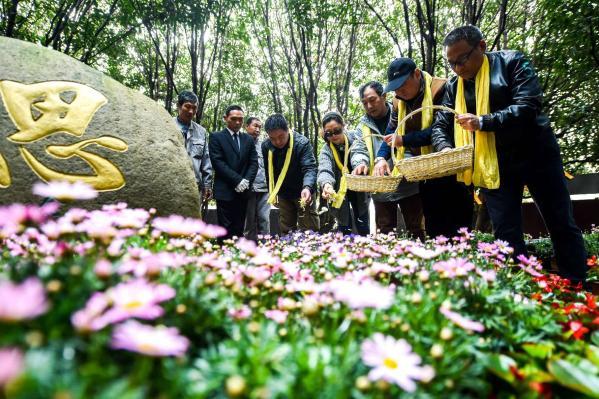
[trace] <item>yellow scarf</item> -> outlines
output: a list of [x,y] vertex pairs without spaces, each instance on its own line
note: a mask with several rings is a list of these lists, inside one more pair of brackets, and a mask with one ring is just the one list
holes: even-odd
[[[340,169],[341,173],[341,177],[339,189],[334,198],[332,206],[337,209],[340,208],[345,198],[347,190],[347,183],[345,173],[349,173],[347,166],[343,164],[340,160],[337,149],[335,147],[332,142],[329,142],[329,145],[334,157],[336,165]],[[345,145],[344,150],[345,152],[349,151],[348,144],[348,139],[346,134],[344,134],[344,139]]]
[[274,179],[273,152],[271,148],[269,151],[268,158],[269,188],[269,196],[267,202],[270,204],[275,204],[277,201],[277,196],[285,178],[290,165],[293,150],[294,136],[293,132],[289,132],[289,147],[286,153],[285,160],[281,171],[278,177],[277,181],[275,186]]
[[[424,88],[424,95],[421,107],[433,106],[433,99],[431,87],[432,87],[432,79],[431,75],[424,71],[420,71],[424,76],[425,81]],[[427,108],[422,111],[421,122],[421,129],[425,129],[431,126],[433,121],[433,108]],[[398,105],[398,122],[402,120],[406,115],[406,105],[404,101],[399,100]],[[397,159],[404,159],[405,147],[401,146],[396,149],[396,153]],[[396,134],[402,136],[405,134],[405,122],[404,124],[398,125],[396,130]],[[432,146],[423,146],[421,149],[421,154],[423,155],[432,153]]]
[[362,124],[362,138],[366,145],[369,157],[369,175],[372,175],[374,170],[374,160],[373,139],[370,128],[366,124]]
[[[474,164],[472,169],[468,169],[457,174],[457,180],[463,182],[468,185],[473,184],[476,186],[491,189],[495,189],[499,187],[500,181],[498,162],[495,144],[495,132],[484,132],[476,130],[474,140]],[[476,76],[475,82],[476,100],[476,114],[479,116],[487,114],[490,112],[489,90],[490,86],[490,68],[488,58],[485,54],[483,63]],[[473,143],[473,139],[471,132],[462,129],[457,120],[454,123],[454,135],[456,148]],[[456,97],[456,106],[455,110],[459,114],[467,113],[466,103],[464,93],[464,86],[463,79],[458,77]]]

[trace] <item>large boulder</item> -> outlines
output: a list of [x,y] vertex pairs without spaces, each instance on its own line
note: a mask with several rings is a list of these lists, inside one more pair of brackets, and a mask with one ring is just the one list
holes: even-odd
[[0,204],[18,202],[29,203],[41,201],[32,195],[32,185],[38,181],[61,180],[87,182],[100,191],[100,195],[85,207],[97,207],[103,204],[124,201],[133,207],[154,208],[161,214],[175,213],[187,216],[199,216],[199,195],[191,163],[185,150],[182,136],[171,117],[163,107],[136,91],[130,89],[103,74],[68,56],[50,49],[22,41],[0,37],[0,188]]

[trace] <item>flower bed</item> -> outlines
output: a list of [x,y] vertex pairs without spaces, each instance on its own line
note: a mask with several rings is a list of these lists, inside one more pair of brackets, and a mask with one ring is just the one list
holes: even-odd
[[260,247],[244,239],[218,246],[213,239],[223,233],[220,228],[180,217],[156,218],[151,211],[127,208],[124,204],[109,206],[100,211],[70,210],[58,217],[56,203],[39,206],[14,205],[0,209],[0,239],[3,246],[0,279],[0,397],[121,398],[288,397],[444,397],[599,397],[599,313],[594,295],[573,289],[566,280],[545,273],[535,257],[510,260],[511,249],[503,242],[483,242],[467,231],[452,239],[438,238],[423,244],[387,234],[369,238],[295,233],[281,239],[267,238]]

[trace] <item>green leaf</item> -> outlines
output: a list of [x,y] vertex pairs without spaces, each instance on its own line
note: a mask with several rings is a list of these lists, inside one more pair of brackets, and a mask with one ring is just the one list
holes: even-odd
[[548,364],[548,368],[550,372],[556,379],[558,383],[571,389],[599,399],[599,377],[588,373],[587,371],[572,363],[562,359],[557,359],[549,362]]
[[493,355],[488,355],[483,358],[483,362],[486,368],[494,374],[506,381],[512,384],[515,380],[515,377],[511,371],[510,372],[510,367],[516,367],[517,365],[515,360],[505,355],[499,354],[491,354]]
[[542,342],[538,343],[528,343],[523,345],[523,348],[530,356],[541,359],[545,359],[551,356],[552,353],[555,348],[554,344],[550,342]]
[[131,387],[127,379],[121,379],[114,382],[109,385],[98,395],[98,399],[120,398],[125,399],[141,399],[145,397],[144,390],[140,387]]
[[587,357],[594,365],[599,367],[599,347],[593,345],[589,345],[586,349],[585,352]]

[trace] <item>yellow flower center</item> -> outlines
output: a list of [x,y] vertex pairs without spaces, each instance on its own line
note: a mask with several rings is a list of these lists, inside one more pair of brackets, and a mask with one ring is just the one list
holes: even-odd
[[394,360],[390,358],[385,358],[383,364],[388,368],[395,369],[398,367],[398,363]]
[[156,346],[149,342],[142,342],[137,345],[137,346],[140,352],[145,353],[154,353],[156,350]]
[[124,307],[126,308],[124,309],[132,310],[136,309],[142,306],[143,305],[141,301],[130,301],[132,302],[127,302]]

